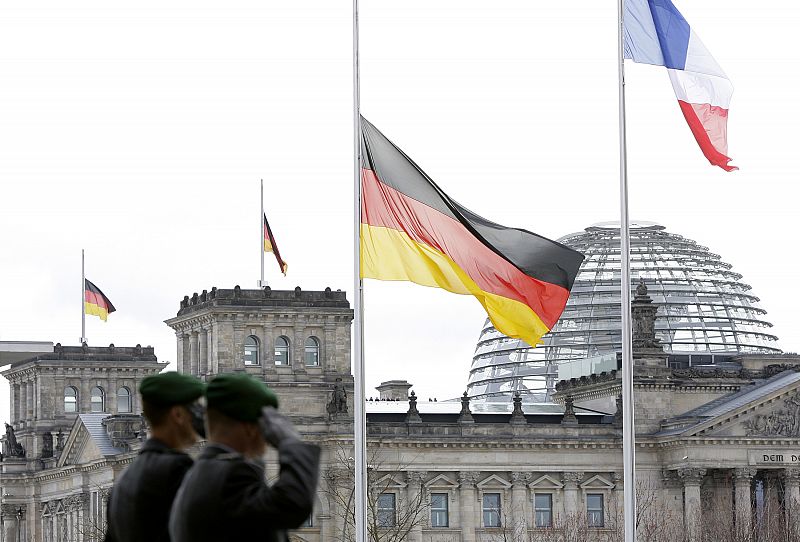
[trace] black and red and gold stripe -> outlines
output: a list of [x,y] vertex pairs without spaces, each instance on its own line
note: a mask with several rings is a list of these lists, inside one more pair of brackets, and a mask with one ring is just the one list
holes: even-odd
[[85,279],[84,305],[86,314],[95,315],[106,321],[109,314],[116,310],[111,302],[97,286],[87,279]]
[[362,277],[384,280],[404,280],[427,286],[438,287],[454,293],[474,295],[483,306],[496,329],[507,336],[522,339],[535,346],[557,321],[563,310],[584,255],[558,243],[522,229],[504,227],[482,218],[451,199],[407,156],[362,116],[361,180],[362,192],[360,256]]
[[264,251],[273,253],[284,276],[286,275],[288,266],[281,256],[267,219],[266,214],[263,214],[263,227],[264,247]]

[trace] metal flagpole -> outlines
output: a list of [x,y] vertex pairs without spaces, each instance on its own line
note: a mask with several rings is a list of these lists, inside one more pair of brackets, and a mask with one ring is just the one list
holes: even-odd
[[628,207],[625,101],[625,79],[623,46],[624,0],[617,0],[618,8],[618,79],[619,113],[620,183],[620,229],[621,251],[621,300],[622,330],[622,386],[623,408],[623,459],[624,493],[624,542],[636,542],[636,498],[635,465],[635,442],[632,345],[630,255],[630,241]]
[[367,485],[365,390],[364,376],[365,370],[363,332],[363,282],[361,278],[360,247],[361,201],[362,197],[361,182],[361,145],[362,135],[360,111],[359,33],[358,15],[359,11],[358,0],[353,0],[353,101],[354,123],[354,272],[354,330],[353,349],[354,371],[354,436],[355,526],[356,542],[367,542],[367,511],[366,507]]
[[267,286],[264,276],[264,261],[265,243],[264,239],[266,226],[265,221],[264,205],[263,200],[264,199],[263,192],[263,179],[261,179],[260,188],[260,198],[261,206],[260,221],[261,225],[260,240],[260,263],[261,261],[260,279],[258,285],[261,288]]
[[80,341],[81,345],[85,342],[87,342],[85,330],[85,292],[86,288],[85,277],[85,258],[84,249],[82,249],[81,254],[82,271],[81,274],[81,304],[82,320],[81,318],[82,326],[81,338]]

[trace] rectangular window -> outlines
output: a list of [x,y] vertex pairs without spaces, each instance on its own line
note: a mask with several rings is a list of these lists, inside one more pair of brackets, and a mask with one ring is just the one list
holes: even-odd
[[91,520],[97,522],[101,518],[99,517],[100,511],[100,497],[99,492],[90,492],[90,516]]
[[449,527],[449,512],[448,493],[431,493],[431,527]]
[[552,494],[536,493],[534,496],[535,526],[541,528],[547,528],[552,527]]
[[603,494],[586,494],[586,499],[588,526],[592,527],[604,527],[604,509]]
[[394,493],[383,493],[379,495],[377,503],[377,523],[379,527],[384,528],[394,527],[396,523],[396,499]]
[[501,527],[501,518],[500,514],[501,506],[501,495],[498,493],[483,493],[483,526],[488,528]]

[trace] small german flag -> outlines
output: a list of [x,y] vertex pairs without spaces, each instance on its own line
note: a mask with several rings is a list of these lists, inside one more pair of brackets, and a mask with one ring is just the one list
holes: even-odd
[[441,288],[451,292],[475,296],[484,307],[495,328],[507,336],[524,340],[532,346],[537,345],[558,320],[563,311],[583,257],[580,253],[560,244],[525,230],[502,226],[480,217],[451,199],[407,156],[362,116],[361,182],[362,186],[360,257],[362,278],[409,281],[422,285]]
[[288,266],[281,256],[267,219],[266,214],[263,215],[263,226],[264,248],[264,252],[272,252],[274,255],[284,276],[286,276]]
[[115,312],[115,308],[111,302],[97,286],[87,279],[85,279],[85,298],[84,302],[86,314],[95,315],[102,319],[103,321],[107,321],[108,314]]

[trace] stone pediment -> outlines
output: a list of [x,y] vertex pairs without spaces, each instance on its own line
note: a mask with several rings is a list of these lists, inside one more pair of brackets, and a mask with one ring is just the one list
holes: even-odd
[[78,465],[104,458],[100,450],[94,442],[89,431],[83,423],[80,417],[77,417],[70,431],[62,452],[57,463],[59,467],[71,465]]
[[611,481],[600,475],[595,475],[590,478],[579,485],[583,489],[613,489],[615,485]]
[[529,484],[529,488],[536,490],[537,489],[559,489],[563,487],[563,483],[556,479],[548,475],[543,475],[534,480]]
[[391,474],[387,474],[382,476],[375,481],[370,484],[375,486],[373,487],[379,488],[383,491],[390,489],[399,489],[404,488],[408,485],[397,477]]
[[454,489],[458,487],[458,483],[452,480],[444,474],[441,474],[426,482],[425,486],[429,488],[446,489]]
[[665,421],[662,425],[662,430],[656,436],[673,436],[682,438],[691,436],[745,438],[800,438],[800,373],[788,372],[767,380],[756,386],[714,401],[678,417]]
[[511,488],[512,484],[500,477],[494,474],[492,474],[476,484],[479,489],[488,488],[498,488],[507,489]]

